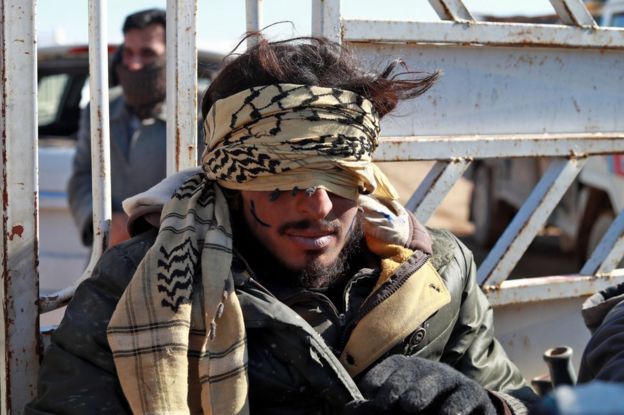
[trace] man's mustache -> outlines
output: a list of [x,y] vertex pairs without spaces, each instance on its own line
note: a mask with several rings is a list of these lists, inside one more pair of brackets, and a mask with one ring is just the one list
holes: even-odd
[[305,230],[312,229],[316,231],[320,231],[326,233],[337,233],[341,231],[342,226],[339,220],[329,221],[325,220],[313,221],[305,219],[298,221],[290,222],[283,224],[278,228],[278,233],[283,236],[288,230],[292,229],[301,230]]

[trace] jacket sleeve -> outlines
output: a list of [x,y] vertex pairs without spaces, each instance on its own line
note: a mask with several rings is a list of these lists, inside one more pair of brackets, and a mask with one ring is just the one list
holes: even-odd
[[63,320],[52,336],[51,344],[46,351],[39,373],[38,392],[37,398],[26,406],[25,414],[37,415],[44,414],[64,414],[71,415],[100,413],[105,414],[129,414],[130,410],[119,384],[113,359],[106,335],[107,325],[120,297],[132,276],[139,262],[153,241],[156,232],[150,231],[106,252],[95,268],[92,277],[81,284],[67,308]]
[[83,244],[87,245],[91,245],[93,240],[92,219],[92,187],[91,164],[90,120],[90,112],[89,107],[86,107],[81,114],[77,139],[76,152],[74,157],[72,171],[67,188],[70,208],[74,219],[78,227]]
[[453,236],[456,244],[455,254],[448,266],[458,267],[457,271],[465,277],[457,280],[459,284],[463,282],[463,287],[455,287],[452,292],[462,291],[457,320],[443,354],[441,360],[478,382],[487,389],[495,392],[503,398],[507,395],[512,397],[504,400],[514,409],[514,413],[520,413],[527,410],[518,407],[517,399],[527,404],[535,402],[538,398],[526,382],[516,365],[509,359],[501,345],[494,336],[493,310],[486,297],[476,282],[476,268],[472,252]]
[[609,311],[602,322],[595,330],[584,351],[579,372],[579,383],[584,383],[594,380],[598,380],[612,382],[624,382],[624,300],[622,300]]

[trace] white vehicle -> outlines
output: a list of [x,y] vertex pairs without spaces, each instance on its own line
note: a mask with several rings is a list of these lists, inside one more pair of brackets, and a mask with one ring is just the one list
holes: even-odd
[[[364,61],[373,65],[401,56],[409,67],[427,71],[442,69],[445,75],[424,97],[401,107],[398,112],[410,115],[385,120],[376,159],[380,161],[435,161],[433,167],[406,204],[424,224],[459,179],[475,160],[541,157],[551,160],[535,186],[527,187],[523,204],[477,271],[479,282],[493,307],[498,339],[528,379],[547,371],[541,356],[546,349],[561,344],[575,348],[576,364],[589,336],[580,315],[580,304],[589,294],[624,281],[624,273],[615,266],[624,254],[624,213],[619,213],[590,258],[577,274],[507,280],[508,276],[591,157],[624,152],[624,120],[616,111],[624,106],[624,85],[620,68],[624,67],[624,29],[598,27],[580,0],[550,0],[564,24],[556,25],[477,22],[461,0],[429,0],[441,22],[350,20],[340,15],[340,0],[312,0],[312,33],[346,44]],[[3,273],[0,288],[0,376],[0,413],[18,413],[35,393],[41,338],[37,324],[40,310],[54,309],[71,296],[71,291],[41,297],[37,289],[38,236],[36,111],[34,1],[0,0],[3,48],[0,60],[3,82],[0,86],[3,205],[2,240]],[[168,140],[174,150],[168,152],[168,173],[195,163],[193,156],[181,161],[176,157],[175,148],[186,148],[193,135],[195,109],[190,102],[196,93],[194,59],[194,12],[193,1],[168,2],[167,56],[177,56],[168,62],[175,78],[168,77],[168,86],[177,86],[173,93],[166,94],[173,110],[168,116]],[[94,253],[103,251],[107,230],[106,198],[97,185],[106,181],[105,138],[97,128],[106,118],[100,115],[94,125],[93,153],[101,155],[94,165],[95,185],[94,223],[96,227]],[[96,23],[90,36],[92,58],[91,77],[94,93],[91,102],[97,108],[105,108],[102,69],[103,46]],[[259,30],[259,1],[248,0],[248,30]],[[102,7],[89,9],[94,21],[101,22]]]

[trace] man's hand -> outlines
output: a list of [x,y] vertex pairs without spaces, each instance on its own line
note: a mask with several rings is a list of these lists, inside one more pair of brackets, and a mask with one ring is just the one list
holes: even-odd
[[489,415],[496,414],[496,410],[483,387],[448,365],[413,356],[393,355],[383,361],[368,372],[358,384],[367,401],[351,402],[345,409],[344,414],[483,414]]
[[128,216],[123,212],[113,212],[112,217],[111,223],[109,243],[109,248],[124,241],[130,238],[127,228]]

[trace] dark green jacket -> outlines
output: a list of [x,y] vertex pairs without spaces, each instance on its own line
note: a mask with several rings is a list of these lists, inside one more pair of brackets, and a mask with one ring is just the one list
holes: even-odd
[[[343,365],[336,364],[354,325],[366,317],[360,312],[368,303],[367,295],[379,271],[364,269],[357,273],[347,285],[344,294],[348,304],[344,313],[340,313],[323,294],[301,290],[297,293],[279,293],[282,302],[256,281],[242,259],[234,258],[233,271],[247,331],[249,351],[250,401],[252,414],[339,413],[344,404],[361,396],[353,380]],[[54,334],[42,364],[37,399],[27,406],[26,414],[57,413],[61,414],[130,413],[120,387],[106,336],[106,328],[115,306],[139,263],[155,239],[156,231],[150,230],[105,253],[90,279],[81,284],[67,310],[63,321]],[[493,337],[492,310],[475,281],[475,265],[470,251],[448,232],[433,232],[432,262],[450,293],[451,302],[433,311],[413,332],[397,341],[378,361],[392,353],[412,354],[447,363],[492,391],[505,392],[528,402],[535,397],[514,365]],[[401,268],[406,271],[422,265],[422,260],[411,260]],[[513,398],[503,395],[508,403],[518,403]]]

